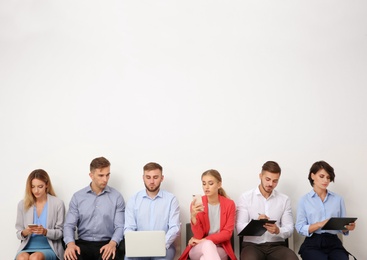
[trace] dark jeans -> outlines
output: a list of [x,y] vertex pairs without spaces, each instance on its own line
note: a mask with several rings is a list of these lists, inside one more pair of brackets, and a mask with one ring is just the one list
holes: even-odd
[[349,260],[348,254],[337,235],[327,233],[319,234],[314,233],[311,237],[306,237],[303,243],[300,248],[299,253],[303,260]]
[[[97,241],[99,242],[80,240],[80,239],[75,241],[76,245],[80,247],[81,254],[79,256],[77,253],[78,259],[79,260],[102,260],[102,255],[100,252],[100,248],[109,243],[109,241]],[[125,244],[124,240],[122,240],[119,245],[116,249],[115,256],[114,260],[123,260],[125,255]],[[111,257],[107,260],[112,260],[112,255]]]
[[260,244],[257,244],[249,242],[243,242],[241,252],[240,259],[247,260],[298,260],[297,255],[292,250],[285,246],[285,242],[268,242]]

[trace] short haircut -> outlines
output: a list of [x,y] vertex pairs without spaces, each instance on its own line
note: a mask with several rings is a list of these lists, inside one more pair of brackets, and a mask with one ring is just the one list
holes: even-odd
[[267,171],[273,173],[277,173],[281,174],[281,169],[277,162],[273,161],[268,161],[264,163],[262,167],[262,171]]
[[162,166],[157,163],[153,162],[148,162],[150,163],[147,163],[143,168],[144,173],[146,171],[150,171],[159,169],[162,173],[163,171],[163,170]]
[[314,182],[311,177],[311,174],[316,174],[318,171],[323,169],[329,174],[331,183],[332,182],[334,182],[335,176],[334,170],[332,166],[330,166],[327,162],[323,161],[316,161],[311,167],[309,172],[308,179],[312,187],[314,184]]
[[91,163],[90,164],[90,170],[91,172],[95,170],[96,169],[100,169],[105,168],[110,166],[110,162],[105,158],[103,157],[100,157],[93,159]]

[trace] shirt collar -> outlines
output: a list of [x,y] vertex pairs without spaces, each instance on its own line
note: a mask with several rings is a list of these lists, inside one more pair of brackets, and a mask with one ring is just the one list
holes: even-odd
[[268,198],[265,198],[260,191],[259,186],[257,186],[257,188],[255,190],[255,194],[259,196],[261,196],[265,199],[270,199],[271,197],[275,197],[276,195],[276,191],[273,189],[272,193],[270,194]]
[[[318,196],[316,192],[312,189],[309,193],[309,196],[313,198],[313,197]],[[334,196],[334,192],[332,192],[328,190],[327,191],[326,199],[328,196]]]
[[[107,184],[105,188],[99,195],[106,193],[104,192],[111,192],[111,190],[109,186]],[[91,193],[96,194],[92,191],[91,186],[91,182],[86,188],[86,193]]]
[[145,198],[149,198],[153,200],[157,198],[158,197],[162,198],[163,197],[163,193],[161,189],[160,189],[157,194],[154,198],[152,198],[147,194],[146,190],[144,190],[143,195],[142,197]]

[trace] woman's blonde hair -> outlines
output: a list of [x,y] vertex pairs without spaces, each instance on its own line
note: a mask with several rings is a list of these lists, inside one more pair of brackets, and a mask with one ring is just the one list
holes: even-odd
[[[222,182],[222,179],[220,174],[217,170],[211,169],[206,171],[201,175],[201,178],[203,178],[203,176],[208,176],[206,175],[213,176],[218,182]],[[227,198],[229,198],[226,193],[224,189],[222,187],[218,189],[218,194]]]
[[46,192],[47,193],[51,195],[56,196],[56,195],[52,186],[51,180],[50,180],[49,176],[45,170],[41,169],[37,169],[33,171],[29,174],[29,175],[26,182],[26,187],[24,201],[24,206],[27,211],[31,206],[33,206],[34,205],[36,200],[32,192],[32,181],[33,179],[37,179],[43,181],[47,185]]

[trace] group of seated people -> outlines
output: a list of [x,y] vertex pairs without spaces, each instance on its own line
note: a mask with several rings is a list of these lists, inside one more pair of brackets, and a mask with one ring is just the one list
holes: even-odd
[[[110,174],[110,163],[105,157],[97,157],[90,164],[90,172],[91,184],[73,194],[66,217],[64,202],[56,197],[50,178],[46,171],[38,169],[31,172],[26,183],[25,198],[18,203],[16,224],[17,236],[21,241],[15,260],[109,260],[113,259],[138,260],[173,260],[176,254],[174,242],[180,233],[180,211],[178,201],[174,195],[160,188],[164,178],[162,166],[153,162],[146,164],[143,168],[143,177],[145,188],[130,198],[126,204],[121,193],[108,185]],[[312,190],[301,198],[298,207],[296,221],[294,225],[289,197],[275,190],[280,178],[281,170],[275,161],[266,161],[259,175],[260,184],[255,188],[242,194],[236,204],[227,195],[222,186],[222,178],[219,172],[213,169],[205,171],[201,176],[203,196],[195,196],[190,206],[190,221],[193,235],[178,260],[212,260],[237,259],[231,241],[235,227],[238,234],[253,219],[276,219],[275,223],[266,222],[263,227],[267,230],[262,236],[244,236],[240,253],[240,259],[248,260],[269,259],[294,260],[298,259],[296,253],[286,246],[285,240],[291,236],[295,227],[298,232],[306,237],[298,252],[304,260],[324,259],[347,260],[349,254],[338,237],[338,232],[346,235],[355,228],[355,223],[350,223],[342,230],[335,231],[321,229],[330,217],[346,217],[346,211],[343,198],[327,189],[329,183],[335,179],[334,169],[324,161],[315,162],[310,169],[308,177]],[[141,230],[165,230],[166,257],[125,257],[124,233]]]

